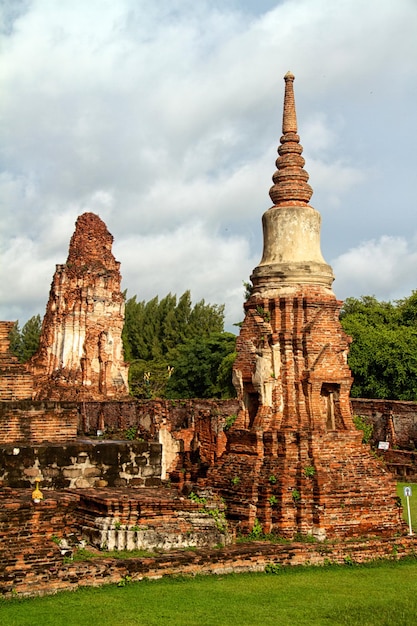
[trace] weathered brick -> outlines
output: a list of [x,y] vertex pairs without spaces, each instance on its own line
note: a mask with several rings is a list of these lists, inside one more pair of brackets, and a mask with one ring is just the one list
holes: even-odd
[[77,219],[75,231],[71,239],[67,261],[62,265],[57,265],[43,322],[39,349],[27,365],[34,375],[36,399],[72,400],[116,398],[128,396],[127,373],[128,367],[124,361],[121,335],[124,322],[124,298],[120,288],[120,265],[111,253],[113,238],[103,221],[94,213],[85,213]]
[[322,539],[326,537],[394,534],[402,528],[401,511],[397,506],[395,483],[392,476],[361,442],[362,435],[354,427],[349,396],[352,380],[347,360],[350,339],[344,333],[339,320],[340,304],[331,290],[332,270],[324,261],[320,249],[320,216],[308,203],[311,193],[298,138],[293,87],[294,75],[285,75],[283,131],[273,186],[269,194],[275,205],[263,215],[264,248],[262,260],[251,276],[253,287],[251,296],[245,304],[245,317],[237,342],[237,358],[234,365],[234,378],[240,404],[238,418],[229,433],[226,451],[209,473],[208,482],[216,486],[228,503],[228,514],[242,530],[251,530],[257,518],[266,532],[273,531],[291,538],[298,533],[310,534]]

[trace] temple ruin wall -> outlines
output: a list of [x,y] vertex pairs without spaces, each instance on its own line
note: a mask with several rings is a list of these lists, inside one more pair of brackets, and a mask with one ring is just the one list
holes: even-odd
[[158,578],[163,575],[225,574],[252,571],[264,571],[267,564],[300,565],[307,562],[313,565],[321,565],[331,562],[343,564],[348,556],[354,562],[370,561],[380,557],[398,559],[415,552],[415,537],[396,537],[394,542],[389,539],[373,539],[369,541],[352,541],[346,549],[346,543],[332,545],[300,543],[282,544],[258,542],[225,546],[221,549],[202,548],[191,551],[173,551],[143,558],[121,559],[103,558],[96,560],[64,562],[56,536],[70,536],[77,527],[74,511],[77,505],[77,496],[73,493],[51,493],[40,508],[34,505],[29,495],[9,489],[0,512],[0,594],[4,597],[50,594],[63,590],[73,590],[81,586],[97,586],[107,583],[118,583],[124,579],[140,580],[144,578]]
[[[28,487],[40,471],[45,478],[44,487],[55,488],[96,485],[98,480],[106,480],[109,485],[133,484],[141,485],[157,476],[166,480],[172,471],[212,466],[225,450],[226,436],[224,429],[227,419],[237,414],[238,404],[236,400],[136,400],[126,401],[70,403],[20,401],[0,403],[0,465],[3,469],[0,478],[4,485]],[[390,449],[381,453],[398,478],[417,481],[417,403],[381,400],[352,399],[353,413],[364,417],[374,425],[372,444],[377,447],[379,441],[389,441]],[[117,433],[124,439],[130,428],[135,437],[145,441],[131,441],[136,446],[135,455],[148,454],[148,450],[139,453],[136,448],[147,447],[153,442],[162,449],[160,460],[145,478],[137,468],[148,464],[143,460],[137,460],[123,476],[110,475],[108,467],[112,462],[107,463],[97,458],[97,450],[104,451],[105,447],[86,446],[81,439],[86,436],[97,439],[97,434],[103,433],[102,440]],[[60,447],[61,452],[57,461],[54,451]],[[43,452],[49,448],[50,454]]]

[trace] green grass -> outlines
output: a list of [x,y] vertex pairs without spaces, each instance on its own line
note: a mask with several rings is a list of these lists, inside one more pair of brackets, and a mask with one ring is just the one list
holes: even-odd
[[410,486],[412,489],[412,495],[409,500],[410,500],[410,507],[411,519],[413,531],[417,532],[417,484],[407,482],[405,483],[397,483],[397,493],[401,498],[403,506],[403,516],[408,525],[407,502],[406,503],[407,498],[404,496],[403,489],[404,486]]
[[9,626],[127,626],[139,625],[148,626],[172,625],[185,626],[252,626],[261,625],[300,626],[347,625],[410,626],[416,623],[417,607],[417,560],[408,560],[400,562],[388,561],[362,566],[343,566],[283,568],[275,574],[249,574],[187,578],[171,578],[133,583],[120,587],[114,585],[97,588],[86,588],[73,592],[64,592],[57,595],[31,599],[0,601],[0,623]]
[[118,550],[106,551],[90,550],[86,548],[81,548],[74,551],[73,561],[83,561],[91,559],[100,559],[113,558],[117,559],[136,558],[145,558],[154,556],[158,553],[155,549],[153,552],[148,550]]

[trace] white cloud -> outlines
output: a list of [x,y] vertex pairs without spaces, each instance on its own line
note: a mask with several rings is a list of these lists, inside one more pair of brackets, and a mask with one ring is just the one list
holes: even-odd
[[[55,268],[55,260],[51,257],[46,257],[40,245],[26,236],[19,236],[10,241],[7,250],[1,250],[2,266],[2,279],[0,283],[0,300],[3,308],[8,314],[6,319],[12,320],[19,319],[25,322],[27,318],[38,313],[43,314],[53,272]],[[23,311],[26,315],[22,316]]]
[[[2,217],[0,284],[7,292],[1,300],[0,318],[19,317],[23,323],[28,316],[43,311],[55,264],[65,261],[76,217],[86,210],[100,214],[115,238],[115,247],[128,293],[160,295],[192,289],[193,298],[227,304],[228,320],[240,319],[242,285],[259,261],[262,243],[261,214],[271,205],[268,195],[281,128],[283,76],[290,68],[296,75],[295,89],[300,133],[316,207],[331,226],[332,255],[344,259],[343,251],[357,249],[360,241],[394,235],[406,239],[415,231],[412,203],[415,157],[409,137],[417,132],[415,112],[417,4],[412,0],[341,0],[335,4],[325,0],[248,1],[134,0],[15,1],[13,11],[6,2],[0,68],[2,139],[0,146],[0,213]],[[346,272],[346,290],[355,291],[354,276]],[[409,270],[408,253],[396,259]]]
[[357,168],[338,159],[331,162],[325,162],[321,160],[309,159],[309,171],[311,178],[320,189],[322,197],[328,202],[330,208],[339,208],[347,192],[358,186],[366,180],[370,173],[362,168]]
[[136,294],[138,299],[147,301],[157,295],[164,296],[169,293],[180,295],[189,288],[194,302],[204,299],[210,303],[226,303],[226,325],[230,330],[234,323],[241,321],[244,290],[242,284],[259,260],[251,257],[247,242],[243,237],[230,236],[217,236],[208,233],[201,221],[195,221],[170,232],[146,236],[134,235],[122,238],[114,244],[115,257],[122,263],[123,285],[128,288],[128,298]]
[[415,268],[417,264],[417,238],[410,243],[403,237],[382,236],[379,240],[366,241],[335,259],[332,264],[336,278],[334,289],[337,295],[344,298],[348,296],[374,295],[378,298],[385,300],[392,300],[407,296],[416,288],[415,277]]

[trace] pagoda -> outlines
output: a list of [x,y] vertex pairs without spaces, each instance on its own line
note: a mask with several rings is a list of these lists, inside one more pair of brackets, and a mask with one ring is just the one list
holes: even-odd
[[298,133],[292,73],[285,75],[285,88],[282,133],[270,197],[274,205],[263,214],[263,256],[251,276],[251,293],[244,306],[245,316],[237,342],[237,358],[234,365],[233,376],[240,407],[236,420],[228,433],[227,449],[211,473],[210,480],[227,502],[229,518],[235,522],[243,533],[261,525],[265,533],[271,532],[287,537],[310,535],[320,540],[332,537],[392,535],[402,528],[401,509],[397,506],[396,485],[391,475],[362,441],[362,432],[355,428],[349,397],[352,379],[347,361],[350,339],[343,331],[339,319],[341,304],[332,292],[333,272],[322,256],[320,241],[321,215],[309,204],[312,194]]
[[100,217],[92,213],[85,213],[77,218],[75,231],[71,239],[66,263],[57,265],[51,287],[41,332],[39,350],[32,358],[28,366],[34,376],[35,391],[34,398],[38,400],[73,401],[120,399],[128,397],[128,367],[124,360],[122,338],[125,304],[121,288],[120,263],[115,260],[112,251],[113,237]]

